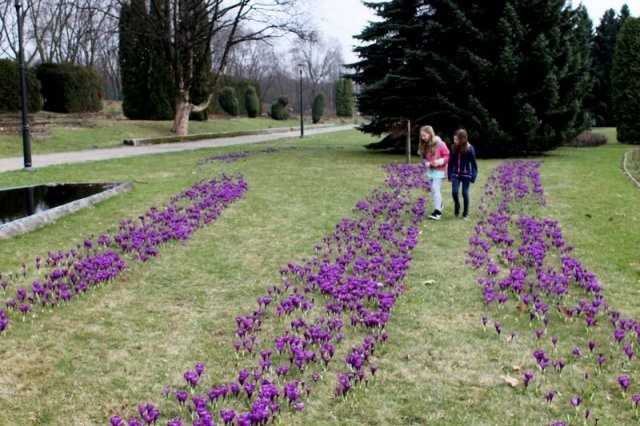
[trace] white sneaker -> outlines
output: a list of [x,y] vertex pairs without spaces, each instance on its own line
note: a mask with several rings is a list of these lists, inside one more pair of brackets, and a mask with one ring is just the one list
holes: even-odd
[[441,212],[435,210],[432,214],[428,216],[429,219],[434,220],[440,220],[441,218]]

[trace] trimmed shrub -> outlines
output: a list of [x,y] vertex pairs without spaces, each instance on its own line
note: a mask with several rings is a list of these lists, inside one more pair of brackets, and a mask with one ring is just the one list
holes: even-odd
[[43,63],[36,68],[36,75],[42,86],[41,92],[44,99],[43,109],[47,111],[67,113],[88,112],[96,112],[102,110],[102,86],[100,78],[96,71],[91,68],[69,64],[63,64]]
[[314,98],[312,106],[312,120],[313,124],[319,123],[324,113],[325,103],[325,98],[323,94],[319,92]]
[[259,111],[259,100],[255,88],[252,86],[248,86],[245,91],[245,105],[248,118],[257,118]]
[[324,113],[324,96],[322,93],[318,93],[313,99],[313,103],[311,106],[311,120],[314,124],[318,124]]
[[235,89],[228,86],[223,88],[218,96],[218,102],[222,109],[227,113],[232,116],[238,116],[239,104]]
[[339,117],[351,117],[353,113],[353,105],[352,84],[351,80],[344,78],[340,78],[337,83],[336,90],[336,115]]
[[[21,110],[21,102],[20,83],[19,66],[17,62],[7,59],[0,59],[0,111],[13,112]],[[27,86],[27,107],[30,112],[36,112],[42,110],[43,101],[40,92],[40,83],[36,77],[35,72],[29,68],[25,68],[25,78]]]
[[280,96],[271,106],[270,115],[273,119],[278,120],[285,120],[289,118],[289,113],[287,109],[288,103],[288,98],[285,96]]
[[587,131],[582,132],[574,138],[566,142],[563,146],[580,147],[592,147],[601,145],[606,144],[608,140],[606,136],[601,134]]
[[[243,114],[247,110],[245,93],[248,87],[253,87],[256,92],[259,101],[260,98],[260,91],[258,82],[254,80],[235,77],[234,76],[222,75],[218,80],[214,89],[214,99],[218,99],[222,90],[227,87],[232,87],[237,95],[238,105],[238,114]],[[209,108],[209,112],[212,114],[217,114],[224,111],[219,103],[220,102],[212,102]],[[258,116],[261,112],[261,105],[259,102],[258,107]]]

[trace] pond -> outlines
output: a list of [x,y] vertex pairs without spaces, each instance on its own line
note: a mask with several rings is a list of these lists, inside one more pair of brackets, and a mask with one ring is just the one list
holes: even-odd
[[36,228],[52,222],[57,218],[94,204],[131,188],[131,184],[105,183],[63,183],[59,184],[46,184],[14,188],[0,189],[0,238],[7,238],[30,231]]

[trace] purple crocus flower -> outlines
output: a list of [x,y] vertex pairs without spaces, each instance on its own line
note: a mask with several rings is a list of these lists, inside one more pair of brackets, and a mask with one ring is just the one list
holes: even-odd
[[175,395],[176,399],[180,404],[184,404],[188,398],[189,395],[187,391],[183,390],[178,390]]
[[621,387],[623,391],[623,392],[627,390],[631,383],[631,380],[629,376],[625,375],[621,375],[617,377],[617,380]]
[[198,373],[193,371],[186,371],[183,376],[187,383],[193,387],[195,387],[196,386],[198,382],[200,377]]
[[236,416],[236,415],[235,411],[231,410],[220,410],[220,415],[225,425],[230,424]]
[[524,384],[525,388],[527,388],[531,379],[535,376],[534,375],[533,373],[529,371],[525,371],[523,375],[524,379]]
[[630,361],[633,356],[634,352],[630,344],[626,343],[623,346],[623,350]]
[[580,404],[581,404],[582,400],[579,396],[575,396],[571,398],[570,402],[572,406],[577,408]]

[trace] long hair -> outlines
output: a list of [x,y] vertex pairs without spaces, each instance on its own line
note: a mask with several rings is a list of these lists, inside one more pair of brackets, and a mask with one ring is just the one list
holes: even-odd
[[454,134],[455,137],[457,137],[458,141],[457,147],[460,153],[465,154],[468,152],[469,148],[469,143],[467,131],[464,129],[458,129]]
[[[432,154],[435,152],[436,142],[436,135],[433,127],[429,125],[424,126],[420,127],[419,138],[419,151],[422,153],[428,153]],[[427,133],[429,136],[428,140],[424,140],[422,137],[423,132]]]

